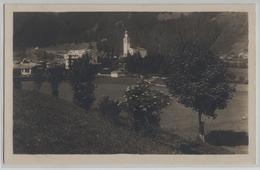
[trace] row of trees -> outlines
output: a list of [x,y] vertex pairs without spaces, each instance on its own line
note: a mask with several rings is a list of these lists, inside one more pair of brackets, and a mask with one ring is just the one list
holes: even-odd
[[[87,54],[81,58],[74,61],[69,71],[69,77],[70,81],[73,91],[73,99],[74,103],[83,108],[88,109],[91,105],[95,98],[94,95],[94,84],[95,76],[97,72],[97,68],[89,62],[90,60]],[[34,91],[39,92],[43,83],[47,79],[50,84],[53,96],[58,97],[59,95],[59,87],[60,83],[64,80],[65,76],[65,68],[58,65],[53,65],[46,69],[43,67],[37,66],[32,68],[32,79],[34,83]],[[18,89],[22,89],[22,83],[19,69],[18,71],[16,68],[13,73],[14,83],[14,88]]]
[[[50,84],[52,92],[52,95],[58,97],[59,95],[59,86],[62,81],[63,81],[64,77],[64,68],[57,65],[54,66],[47,69],[46,69],[40,66],[33,67],[32,70],[32,79],[34,83],[34,88],[33,90],[37,92],[40,91],[41,88],[44,81],[47,80]],[[22,89],[22,80],[19,69],[14,69],[13,72],[13,78],[14,88],[17,89]]]

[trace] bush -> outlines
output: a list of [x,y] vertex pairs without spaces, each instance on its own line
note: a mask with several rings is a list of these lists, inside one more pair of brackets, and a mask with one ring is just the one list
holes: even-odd
[[74,61],[73,64],[70,77],[73,90],[74,94],[73,95],[73,99],[74,103],[81,107],[88,110],[95,99],[94,92],[95,87],[94,83],[95,77],[97,70],[95,66],[89,63],[89,57],[85,54],[83,57],[79,59]]
[[74,94],[73,95],[73,102],[77,105],[85,109],[89,109],[94,100],[95,100],[94,91],[95,88],[93,83],[91,82],[82,82],[80,83],[75,83],[72,85]]
[[114,122],[118,121],[119,115],[121,111],[120,107],[120,103],[117,101],[112,100],[110,97],[106,96],[104,97],[100,100],[100,101],[98,105],[98,107],[101,113],[107,118],[112,119],[113,122],[114,120]]
[[169,104],[169,96],[156,90],[152,90],[150,85],[144,81],[140,81],[137,85],[129,87],[127,87],[124,97],[125,100],[124,105],[127,110],[129,114],[129,116],[133,124],[136,131],[145,130],[152,130],[160,127],[159,122],[160,122],[160,118],[161,110]]

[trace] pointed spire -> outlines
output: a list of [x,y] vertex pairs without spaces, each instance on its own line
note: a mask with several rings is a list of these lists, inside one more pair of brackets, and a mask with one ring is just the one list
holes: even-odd
[[129,31],[125,30],[125,37],[128,37],[128,32]]

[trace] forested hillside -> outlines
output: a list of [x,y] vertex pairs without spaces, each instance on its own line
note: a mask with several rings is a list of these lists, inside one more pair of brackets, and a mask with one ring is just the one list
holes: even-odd
[[23,13],[19,12],[14,14],[14,48],[17,49],[33,47],[46,47],[66,43],[75,43],[95,41],[98,43],[98,47],[112,52],[117,55],[121,53],[122,47],[122,38],[124,32],[127,28],[131,41],[133,47],[139,46],[147,49],[149,53],[173,54],[181,43],[188,41],[196,41],[211,48],[215,53],[222,54],[227,54],[232,53],[237,54],[243,51],[247,51],[248,37],[247,13],[222,13],[212,12],[202,13],[198,12],[190,13],[166,13],[136,12],[115,12],[111,13],[103,12],[71,13],[73,12],[61,13]]

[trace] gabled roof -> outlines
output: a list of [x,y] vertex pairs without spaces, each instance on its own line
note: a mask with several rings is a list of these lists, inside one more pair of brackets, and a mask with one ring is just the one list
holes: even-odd
[[19,63],[15,63],[14,66],[14,68],[23,69],[30,69],[40,64],[34,63],[32,61],[25,58]]

